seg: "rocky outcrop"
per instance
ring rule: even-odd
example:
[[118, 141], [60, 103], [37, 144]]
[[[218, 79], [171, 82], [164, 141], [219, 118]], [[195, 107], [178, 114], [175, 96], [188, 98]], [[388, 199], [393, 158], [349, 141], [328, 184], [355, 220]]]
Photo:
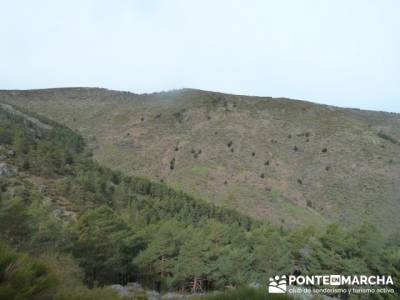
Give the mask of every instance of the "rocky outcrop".
[[14, 176], [18, 173], [18, 169], [15, 167], [6, 163], [0, 163], [0, 177], [10, 177]]
[[120, 297], [125, 298], [130, 296], [131, 294], [127, 287], [123, 286], [119, 284], [113, 284], [115, 285], [111, 285], [111, 289], [112, 289], [116, 292], [117, 292]]
[[71, 222], [76, 220], [76, 213], [68, 210], [63, 207], [58, 207], [60, 208], [56, 208], [53, 212], [55, 217], [62, 219], [68, 222]]
[[149, 300], [162, 300], [161, 296], [158, 292], [151, 290], [144, 290], [140, 284], [135, 282], [131, 282], [133, 283], [129, 283], [125, 286], [118, 284], [111, 285], [111, 288], [118, 293], [119, 296], [124, 299], [135, 299], [141, 297], [142, 297]]

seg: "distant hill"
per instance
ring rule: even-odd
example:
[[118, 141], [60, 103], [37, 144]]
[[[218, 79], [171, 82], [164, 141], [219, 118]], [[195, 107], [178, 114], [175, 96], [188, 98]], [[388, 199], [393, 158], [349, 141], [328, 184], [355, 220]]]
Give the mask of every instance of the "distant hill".
[[277, 224], [293, 226], [300, 224], [322, 225], [334, 220], [350, 225], [369, 221], [390, 232], [400, 229], [400, 114], [347, 109], [282, 98], [254, 97], [234, 95], [188, 89], [143, 95], [93, 88], [63, 88], [57, 89], [22, 91], [0, 91], [0, 101], [8, 102], [43, 115], [79, 131], [87, 140], [94, 153], [95, 159], [107, 166], [125, 173], [164, 182], [173, 187], [221, 206], [237, 209], [259, 219], [268, 219]]

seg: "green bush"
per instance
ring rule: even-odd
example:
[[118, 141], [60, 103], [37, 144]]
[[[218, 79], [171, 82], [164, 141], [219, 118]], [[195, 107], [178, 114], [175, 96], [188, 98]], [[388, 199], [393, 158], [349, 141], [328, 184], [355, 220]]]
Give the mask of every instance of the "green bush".
[[399, 141], [391, 136], [381, 131], [376, 134], [381, 138], [386, 140], [396, 145], [400, 145], [400, 141]]
[[88, 289], [83, 287], [79, 288], [64, 290], [60, 291], [54, 298], [54, 300], [119, 300], [121, 299], [116, 292], [109, 288], [98, 288]]
[[3, 243], [0, 243], [0, 299], [4, 300], [21, 299], [45, 299], [46, 295], [50, 294], [53, 288], [57, 286], [57, 279], [49, 270], [45, 264], [39, 260], [17, 252]]

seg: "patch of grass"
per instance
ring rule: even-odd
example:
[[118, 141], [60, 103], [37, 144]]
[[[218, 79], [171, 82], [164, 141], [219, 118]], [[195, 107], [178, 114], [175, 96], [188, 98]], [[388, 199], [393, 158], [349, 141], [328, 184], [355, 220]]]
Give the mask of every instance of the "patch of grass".
[[117, 115], [113, 117], [112, 121], [114, 126], [121, 126], [126, 124], [130, 119], [129, 115]]
[[288, 202], [285, 202], [281, 204], [282, 208], [285, 216], [288, 216], [288, 218], [294, 218], [294, 219], [298, 218], [302, 220], [307, 220], [306, 223], [310, 225], [314, 224], [322, 225], [326, 223], [326, 222], [322, 216], [313, 210], [309, 208], [303, 208], [299, 206], [296, 206]]
[[273, 189], [270, 192], [270, 197], [272, 200], [273, 201], [277, 201], [281, 194], [280, 191]]
[[193, 176], [194, 174], [206, 176], [208, 174], [209, 170], [209, 169], [207, 165], [203, 165], [197, 164], [192, 166], [190, 174], [191, 173]]

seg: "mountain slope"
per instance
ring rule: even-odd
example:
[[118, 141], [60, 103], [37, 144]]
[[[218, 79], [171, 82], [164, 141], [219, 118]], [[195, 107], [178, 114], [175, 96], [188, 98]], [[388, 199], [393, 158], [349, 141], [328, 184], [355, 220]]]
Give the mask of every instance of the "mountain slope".
[[127, 173], [165, 182], [169, 185], [222, 206], [234, 208], [260, 219], [271, 219], [274, 223], [299, 224], [323, 224], [333, 219], [351, 225], [366, 220], [390, 231], [400, 229], [400, 141], [400, 116], [395, 114], [339, 108], [292, 100], [229, 95], [189, 89], [162, 93], [139, 95], [130, 93], [88, 88], [61, 89], [22, 91], [0, 91], [0, 101], [8, 102], [39, 113], [80, 131], [92, 147], [96, 159], [107, 166]]

